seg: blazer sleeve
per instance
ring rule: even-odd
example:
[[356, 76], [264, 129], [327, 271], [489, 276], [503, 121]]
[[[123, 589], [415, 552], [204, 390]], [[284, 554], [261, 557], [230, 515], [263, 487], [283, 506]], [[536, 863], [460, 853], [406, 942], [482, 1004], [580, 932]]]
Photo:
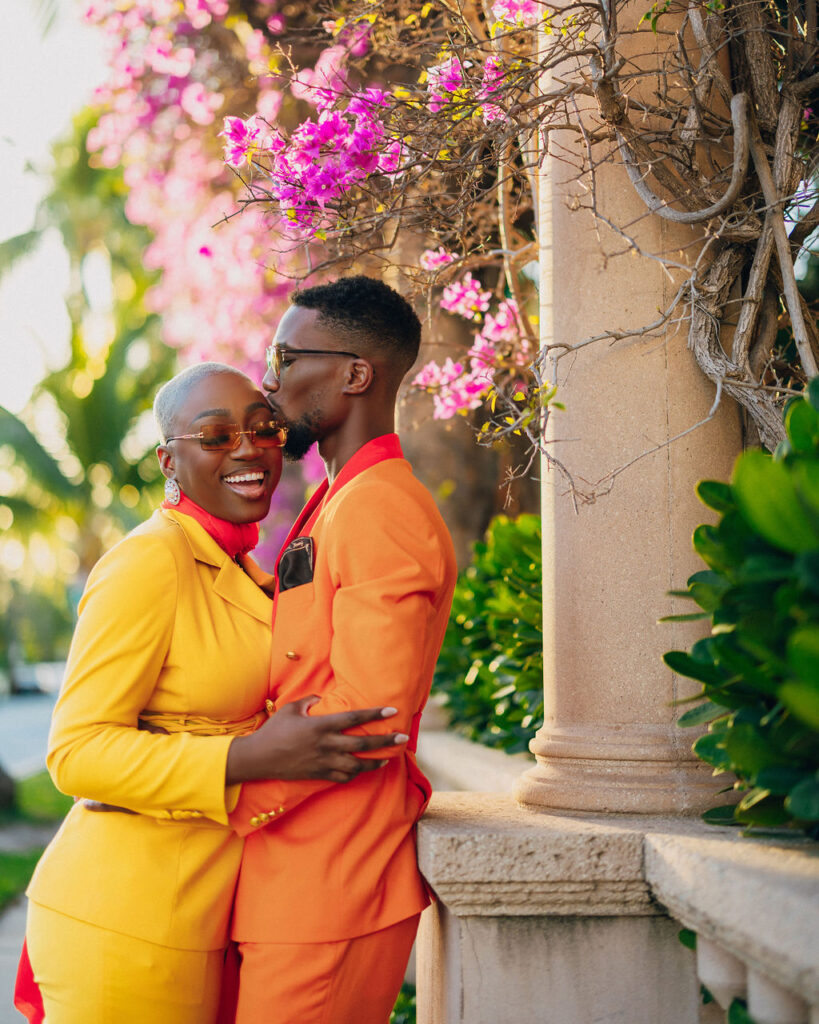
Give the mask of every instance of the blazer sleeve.
[[[391, 493], [369, 485], [357, 487], [348, 500], [339, 502], [325, 531], [329, 569], [336, 589], [332, 609], [332, 642], [330, 656], [333, 680], [312, 713], [323, 714], [379, 705], [396, 707], [398, 714], [388, 720], [368, 724], [354, 731], [376, 733], [394, 731], [410, 733], [413, 716], [426, 700], [430, 679], [424, 668], [445, 588], [447, 560], [440, 538], [426, 511], [401, 492]], [[313, 794], [336, 784], [331, 782], [267, 780], [244, 784], [230, 823], [241, 836], [291, 810]], [[381, 759], [405, 755], [403, 746], [386, 748], [364, 755]]]
[[71, 795], [101, 801], [159, 818], [188, 818], [205, 816], [227, 824], [225, 769], [230, 736], [201, 737], [182, 733], [163, 735], [138, 731], [138, 717], [151, 698], [170, 645], [179, 590], [179, 570], [172, 550], [158, 535], [132, 534], [112, 549], [93, 569], [80, 605], [79, 619], [69, 655], [64, 684], [55, 708], [49, 740], [47, 765], [58, 788]]

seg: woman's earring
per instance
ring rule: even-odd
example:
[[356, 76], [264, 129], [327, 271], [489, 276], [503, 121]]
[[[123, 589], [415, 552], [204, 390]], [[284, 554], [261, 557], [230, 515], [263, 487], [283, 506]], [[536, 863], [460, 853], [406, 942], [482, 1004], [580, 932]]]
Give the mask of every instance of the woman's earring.
[[175, 506], [179, 504], [181, 499], [181, 490], [176, 480], [172, 478], [166, 478], [164, 487], [165, 499], [170, 505]]

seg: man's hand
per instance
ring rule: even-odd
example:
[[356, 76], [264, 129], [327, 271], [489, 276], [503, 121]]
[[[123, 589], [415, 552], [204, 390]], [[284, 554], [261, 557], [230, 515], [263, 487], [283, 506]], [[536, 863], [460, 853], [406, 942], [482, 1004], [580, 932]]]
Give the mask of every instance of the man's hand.
[[226, 769], [226, 785], [258, 779], [322, 779], [345, 784], [360, 773], [382, 768], [386, 761], [357, 758], [354, 754], [407, 743], [409, 736], [401, 733], [386, 733], [382, 735], [346, 735], [345, 730], [397, 714], [395, 708], [378, 708], [312, 716], [306, 713], [320, 698], [312, 696], [281, 706], [255, 733], [235, 738], [229, 747]]

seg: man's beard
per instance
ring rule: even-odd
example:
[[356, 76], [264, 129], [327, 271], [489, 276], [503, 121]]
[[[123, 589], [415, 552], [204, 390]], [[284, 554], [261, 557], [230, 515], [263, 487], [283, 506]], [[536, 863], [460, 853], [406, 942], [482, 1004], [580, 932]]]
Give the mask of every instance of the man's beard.
[[286, 442], [282, 449], [284, 457], [289, 461], [295, 462], [301, 460], [315, 443], [319, 440], [320, 436], [319, 426], [320, 418], [317, 413], [306, 413], [297, 421], [291, 421], [287, 423], [288, 434]]

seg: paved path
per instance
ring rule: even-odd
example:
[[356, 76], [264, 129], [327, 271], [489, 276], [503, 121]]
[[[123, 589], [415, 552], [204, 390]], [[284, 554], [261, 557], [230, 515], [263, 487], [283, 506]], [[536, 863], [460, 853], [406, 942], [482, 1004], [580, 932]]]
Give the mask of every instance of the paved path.
[[21, 899], [8, 908], [0, 919], [0, 1024], [25, 1024], [25, 1019], [12, 1005], [13, 992], [21, 946], [25, 928], [26, 905], [25, 900]]
[[51, 715], [56, 695], [39, 693], [0, 698], [0, 763], [14, 778], [22, 778], [40, 771], [45, 765], [45, 757]]

